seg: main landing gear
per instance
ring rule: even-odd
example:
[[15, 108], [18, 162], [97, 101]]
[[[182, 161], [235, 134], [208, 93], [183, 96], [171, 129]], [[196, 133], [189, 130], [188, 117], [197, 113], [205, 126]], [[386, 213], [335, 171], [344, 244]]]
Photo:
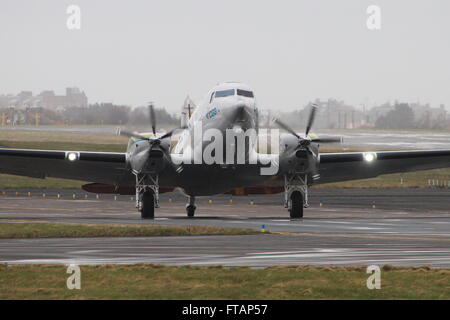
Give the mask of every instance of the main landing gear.
[[[140, 211], [142, 219], [154, 219], [155, 208], [159, 208], [159, 192], [158, 175], [144, 174], [135, 174], [136, 178], [136, 207]], [[194, 217], [196, 208], [195, 203], [195, 196], [189, 196], [189, 200], [186, 206], [186, 212], [188, 217], [190, 218]]]
[[136, 178], [136, 207], [140, 211], [142, 219], [154, 219], [154, 215], [155, 209], [159, 207], [159, 192], [158, 177], [157, 175], [143, 174], [135, 174]]
[[194, 217], [195, 212], [196, 208], [195, 203], [195, 197], [193, 196], [189, 196], [189, 201], [186, 207], [187, 216], [190, 218]]
[[303, 209], [309, 207], [308, 200], [308, 176], [295, 173], [296, 174], [285, 175], [285, 206], [290, 213], [290, 219], [298, 219], [303, 217]]
[[[303, 209], [309, 207], [308, 200], [308, 176], [295, 173], [285, 175], [285, 206], [290, 213], [290, 219], [298, 219], [303, 217]], [[159, 193], [158, 176], [156, 175], [144, 174], [136, 174], [136, 206], [141, 213], [141, 219], [154, 219], [155, 208], [159, 208]], [[187, 216], [190, 218], [194, 217], [196, 208], [194, 196], [189, 196], [189, 200], [186, 209]]]

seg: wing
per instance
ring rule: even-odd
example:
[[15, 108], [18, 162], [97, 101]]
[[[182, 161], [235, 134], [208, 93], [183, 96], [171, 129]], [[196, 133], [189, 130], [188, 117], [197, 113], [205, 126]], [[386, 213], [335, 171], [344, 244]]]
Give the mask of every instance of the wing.
[[[442, 168], [450, 167], [450, 150], [431, 150], [427, 151], [396, 151], [392, 152], [348, 153], [326, 153], [320, 155], [320, 179], [317, 183], [324, 183], [375, 177], [382, 174], [397, 173], [422, 170]], [[368, 155], [372, 153], [373, 159]]]
[[127, 169], [125, 153], [93, 152], [65, 151], [39, 150], [6, 149], [0, 148], [0, 173], [19, 175], [38, 178], [53, 177], [111, 184], [115, 184], [126, 181], [131, 178]]

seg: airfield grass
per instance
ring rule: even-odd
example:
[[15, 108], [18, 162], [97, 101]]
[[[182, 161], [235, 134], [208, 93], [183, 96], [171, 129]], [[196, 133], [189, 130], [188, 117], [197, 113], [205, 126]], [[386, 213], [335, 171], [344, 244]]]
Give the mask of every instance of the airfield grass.
[[0, 189], [5, 190], [44, 189], [80, 189], [83, 184], [88, 183], [82, 181], [62, 179], [58, 178], [50, 178], [42, 179], [19, 176], [4, 174], [0, 174]]
[[[30, 149], [65, 150], [72, 150], [104, 152], [126, 152], [127, 138], [106, 135], [64, 132], [37, 131], [27, 130], [2, 130], [0, 133], [0, 146], [9, 148]], [[13, 175], [0, 174], [0, 189], [77, 189], [87, 182], [55, 178], [40, 179]]]
[[431, 269], [427, 266], [402, 268], [389, 266], [381, 267], [381, 289], [368, 290], [366, 284], [367, 278], [366, 267], [319, 267], [305, 266], [271, 267], [263, 269], [257, 269], [246, 267], [237, 267], [227, 268], [219, 266], [202, 267], [139, 264], [135, 265], [115, 265], [81, 266], [81, 290], [69, 290], [66, 285], [67, 277], [67, 267], [62, 265], [0, 265], [0, 299], [184, 299], [250, 299], [254, 300], [275, 299], [450, 299], [450, 269]]
[[[126, 152], [127, 138], [121, 137], [95, 134], [23, 130], [0, 130], [0, 145], [5, 147], [16, 148], [44, 149], [55, 150], [73, 150], [88, 151], [111, 152]], [[316, 188], [408, 188], [429, 187], [428, 180], [439, 180], [441, 184], [447, 184], [450, 179], [450, 169], [434, 169], [436, 170], [419, 171], [400, 174], [395, 174], [383, 175], [375, 178], [334, 183], [317, 185]], [[18, 176], [4, 175], [0, 175], [0, 189], [25, 189], [29, 188], [38, 189], [71, 189], [78, 188], [86, 182], [52, 178], [40, 179]], [[361, 148], [344, 149], [338, 146], [326, 146], [320, 151], [325, 152], [347, 152], [362, 151]], [[112, 134], [115, 130], [111, 129]], [[383, 151], [381, 150], [371, 150], [374, 151]]]
[[25, 238], [69, 238], [92, 237], [145, 237], [168, 236], [191, 236], [224, 235], [249, 235], [258, 233], [256, 230], [240, 228], [225, 228], [210, 226], [171, 226], [149, 225], [103, 225], [93, 224], [89, 225], [83, 224], [51, 223], [0, 223], [0, 239]]
[[84, 151], [107, 152], [126, 152], [126, 144], [113, 144], [99, 143], [77, 142], [62, 142], [58, 141], [42, 142], [18, 141], [11, 142], [7, 141], [0, 141], [0, 145], [4, 146], [8, 146], [9, 148], [28, 149], [42, 149], [53, 150], [76, 151]]
[[[12, 130], [0, 130], [0, 144], [13, 147], [13, 144], [22, 145], [22, 143], [31, 142], [34, 144], [39, 145], [39, 143], [50, 143], [48, 144], [57, 143], [77, 143], [113, 145], [119, 145], [126, 146], [127, 138], [120, 136], [115, 136], [113, 127], [111, 130], [111, 135], [86, 133], [57, 131], [43, 131], [29, 130], [17, 128]], [[66, 128], [70, 130], [70, 126]], [[108, 151], [107, 149], [102, 151]]]

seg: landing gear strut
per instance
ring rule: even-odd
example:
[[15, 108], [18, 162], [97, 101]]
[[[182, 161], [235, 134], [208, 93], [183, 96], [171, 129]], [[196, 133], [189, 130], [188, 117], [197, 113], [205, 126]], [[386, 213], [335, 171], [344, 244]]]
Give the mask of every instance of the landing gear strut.
[[141, 213], [141, 219], [154, 219], [154, 214], [155, 208], [159, 208], [159, 192], [158, 177], [157, 175], [143, 174], [135, 174], [136, 178], [136, 207]]
[[195, 197], [193, 196], [189, 196], [189, 201], [186, 207], [187, 216], [191, 218], [194, 217], [195, 212], [196, 208], [195, 203]]
[[309, 207], [308, 200], [308, 175], [301, 175], [297, 173], [293, 173], [295, 174], [285, 175], [285, 207], [289, 209], [291, 219], [297, 219], [303, 217], [303, 208]]

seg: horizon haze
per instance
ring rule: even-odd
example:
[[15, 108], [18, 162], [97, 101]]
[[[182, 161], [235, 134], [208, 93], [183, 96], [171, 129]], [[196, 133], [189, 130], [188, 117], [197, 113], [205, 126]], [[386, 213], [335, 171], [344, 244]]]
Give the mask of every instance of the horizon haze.
[[[112, 2], [104, 0], [43, 1], [17, 0], [0, 3], [0, 40], [3, 45], [0, 55], [0, 94], [17, 93], [23, 90], [31, 90], [35, 94], [47, 89], [61, 94], [68, 87], [76, 86], [85, 91], [91, 103], [106, 102], [136, 106], [152, 101], [172, 112], [178, 112], [187, 94], [197, 102], [216, 83], [226, 81], [242, 81], [253, 87], [260, 107], [290, 111], [298, 108], [317, 98], [322, 99], [335, 98], [357, 106], [364, 104], [369, 107], [388, 101], [428, 102], [434, 107], [444, 104], [450, 107], [450, 62], [449, 21], [450, 3], [444, 0], [422, 1], [373, 1], [359, 0], [333, 1], [329, 0], [309, 1], [220, 1], [192, 0]], [[366, 23], [369, 15], [366, 11], [370, 5], [378, 5], [381, 11], [381, 30], [368, 30]], [[70, 15], [65, 11], [71, 5], [77, 5], [81, 11], [81, 30], [69, 30], [66, 24]]]

